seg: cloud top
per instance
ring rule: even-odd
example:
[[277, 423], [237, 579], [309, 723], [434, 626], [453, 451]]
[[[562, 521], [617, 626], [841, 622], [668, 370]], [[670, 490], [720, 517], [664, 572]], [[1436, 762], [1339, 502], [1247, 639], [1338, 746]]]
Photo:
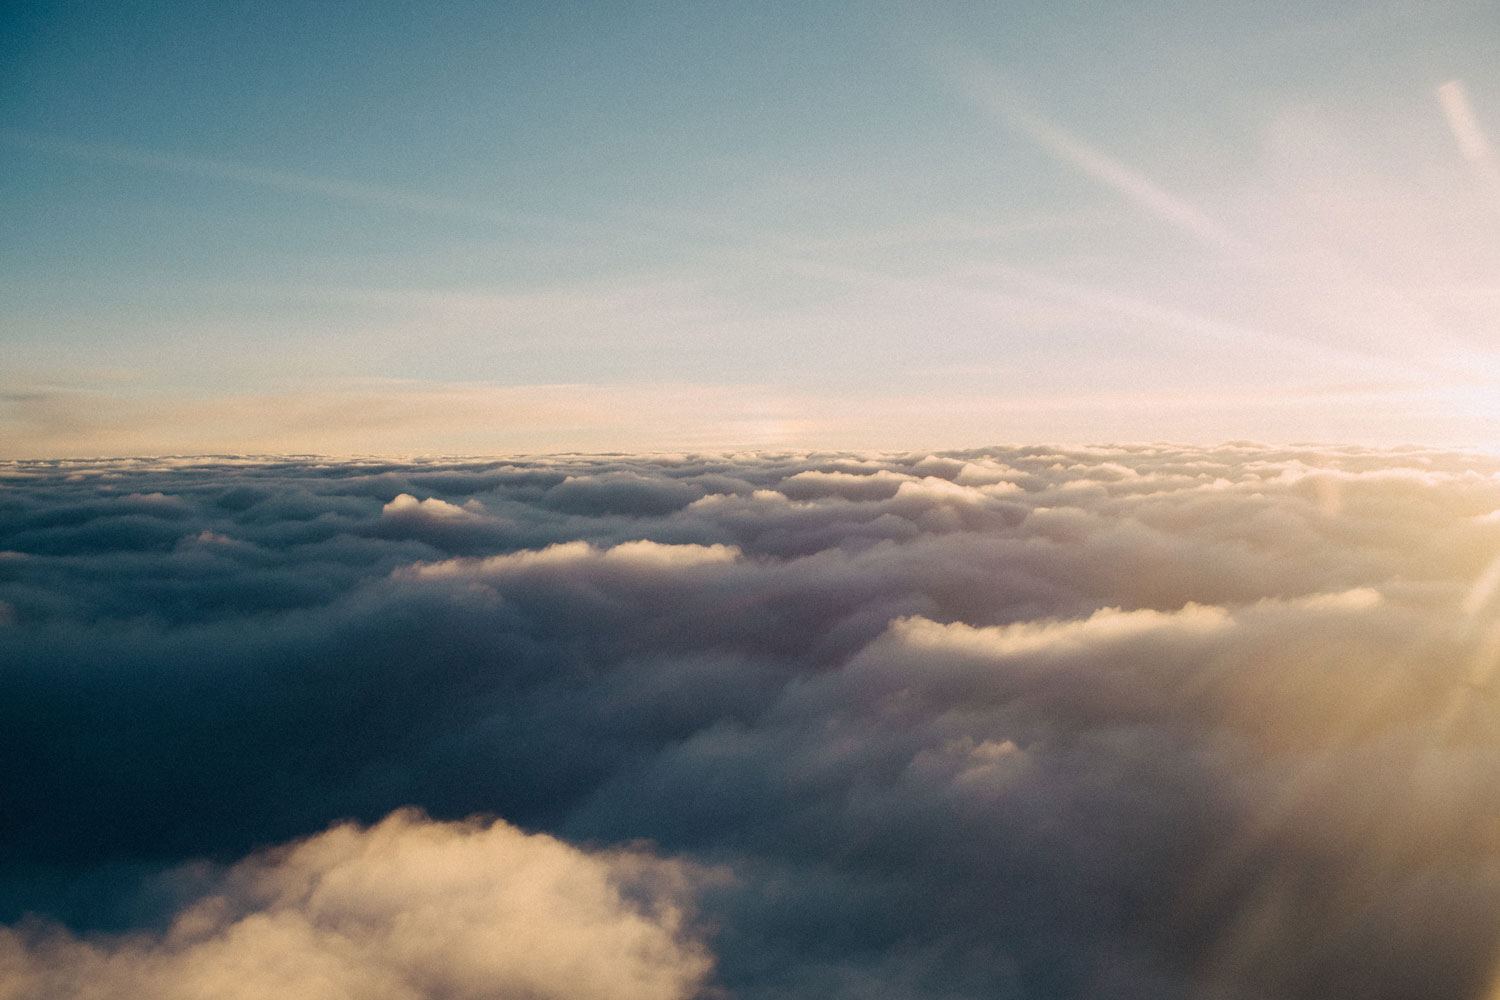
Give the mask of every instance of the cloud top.
[[738, 1000], [1043, 997], [1480, 1000], [1500, 967], [1500, 736], [1495, 732], [1500, 459], [1424, 449], [1269, 448], [1241, 443], [1212, 448], [1032, 446], [936, 454], [805, 452], [425, 461], [224, 459], [18, 463], [0, 469], [0, 912], [7, 983], [27, 997], [100, 989], [170, 996], [199, 976], [269, 992], [278, 973], [368, 996], [465, 997], [482, 981], [540, 995], [721, 996]]
[[289, 995], [318, 1000], [356, 996], [382, 1000], [514, 998], [605, 1000], [681, 1000], [694, 994], [711, 967], [705, 948], [687, 932], [684, 913], [694, 870], [635, 851], [586, 853], [547, 836], [523, 833], [501, 822], [438, 823], [405, 809], [366, 829], [347, 823], [286, 847], [252, 856], [215, 877], [211, 892], [177, 915], [165, 933], [80, 938], [58, 927], [39, 925], [0, 929], [0, 996], [10, 1000], [112, 1000], [148, 996], [174, 1000], [209, 996], [248, 1000]]

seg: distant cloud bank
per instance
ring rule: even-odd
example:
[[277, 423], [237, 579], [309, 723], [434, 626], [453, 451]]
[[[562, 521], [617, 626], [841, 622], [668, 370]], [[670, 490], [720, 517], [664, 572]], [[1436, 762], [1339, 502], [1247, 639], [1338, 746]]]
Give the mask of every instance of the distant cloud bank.
[[1014, 447], [939, 454], [751, 453], [406, 462], [224, 458], [0, 464], [0, 997], [245, 996], [732, 998], [1404, 998], [1482, 1000], [1500, 978], [1500, 458], [1427, 450]]

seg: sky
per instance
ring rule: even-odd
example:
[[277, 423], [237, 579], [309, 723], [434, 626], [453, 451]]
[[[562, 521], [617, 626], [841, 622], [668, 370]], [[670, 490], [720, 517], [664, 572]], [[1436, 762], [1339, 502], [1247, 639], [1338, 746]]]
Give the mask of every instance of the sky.
[[1327, 441], [1494, 446], [1500, 309], [1499, 18], [1483, 0], [1415, 3], [812, 3], [6, 3], [0, 43], [0, 455], [16, 458], [222, 453], [449, 454], [761, 447], [950, 448], [1023, 441]]
[[1500, 199], [1500, 14], [1487, 2], [1052, 2], [178, 3], [0, 3], [0, 1000], [342, 1000], [1497, 1000], [1500, 995]]
[[1495, 720], [1500, 638], [1500, 459], [1436, 450], [1238, 446], [1010, 447], [941, 453], [777, 452], [428, 460], [194, 458], [0, 462], [0, 1000], [267, 1000], [869, 1000], [1491, 1000], [1500, 994], [1500, 739]]

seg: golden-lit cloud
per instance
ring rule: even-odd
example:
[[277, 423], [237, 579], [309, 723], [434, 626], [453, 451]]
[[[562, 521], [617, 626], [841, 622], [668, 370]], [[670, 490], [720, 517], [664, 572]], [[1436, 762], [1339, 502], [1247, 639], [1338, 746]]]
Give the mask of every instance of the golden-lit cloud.
[[[1475, 452], [1238, 444], [1216, 446], [1009, 446], [947, 452], [784, 451], [479, 459], [182, 459], [11, 462], [0, 465], [0, 596], [9, 610], [0, 637], [0, 727], [12, 736], [0, 782], [0, 967], [20, 997], [179, 995], [193, 982], [266, 993], [274, 975], [408, 1000], [472, 996], [480, 983], [531, 983], [536, 995], [592, 996], [623, 975], [637, 996], [761, 1000], [1022, 996], [1227, 997], [1477, 1000], [1500, 969], [1500, 748], [1496, 710], [1500, 458]], [[497, 822], [435, 823], [404, 807], [448, 818], [492, 812], [540, 837]], [[372, 829], [329, 823], [391, 814]]]
[[696, 875], [691, 868], [628, 850], [586, 853], [545, 835], [525, 834], [499, 821], [438, 823], [406, 809], [367, 829], [345, 824], [299, 842], [251, 856], [215, 878], [214, 890], [175, 916], [165, 933], [81, 937], [43, 923], [0, 929], [0, 996], [9, 1000], [124, 1000], [128, 997], [333, 1000], [355, 996], [372, 1000], [478, 1000], [500, 996], [565, 1000], [688, 1000], [711, 969], [710, 955], [685, 924]]
[[462, 577], [484, 577], [561, 569], [575, 571], [588, 565], [609, 570], [656, 570], [667, 571], [727, 563], [738, 559], [741, 553], [737, 547], [723, 545], [663, 544], [646, 539], [638, 539], [602, 549], [581, 541], [554, 544], [539, 550], [526, 550], [480, 559], [460, 559], [431, 563], [421, 563], [397, 571], [399, 576], [423, 579]]

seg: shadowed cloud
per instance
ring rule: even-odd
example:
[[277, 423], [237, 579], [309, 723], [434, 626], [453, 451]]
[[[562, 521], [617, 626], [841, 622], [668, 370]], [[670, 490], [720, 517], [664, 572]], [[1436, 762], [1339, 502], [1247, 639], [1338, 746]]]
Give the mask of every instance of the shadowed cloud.
[[[1424, 450], [1276, 449], [1236, 443], [1215, 448], [993, 448], [952, 454], [763, 453], [424, 461], [215, 459], [10, 463], [0, 470], [0, 902], [7, 981], [23, 995], [169, 995], [227, 967], [229, 946], [286, 950], [288, 976], [318, 974], [374, 997], [468, 996], [481, 977], [529, 976], [537, 995], [588, 996], [593, 957], [632, 972], [642, 997], [1060, 997], [1484, 999], [1500, 956], [1500, 744], [1492, 724], [1500, 463], [1483, 456]], [[506, 880], [530, 859], [593, 887], [575, 892], [548, 876], [515, 898]], [[521, 930], [579, 957], [552, 967], [547, 948], [511, 949]], [[385, 850], [418, 858], [399, 870], [375, 864]]]

